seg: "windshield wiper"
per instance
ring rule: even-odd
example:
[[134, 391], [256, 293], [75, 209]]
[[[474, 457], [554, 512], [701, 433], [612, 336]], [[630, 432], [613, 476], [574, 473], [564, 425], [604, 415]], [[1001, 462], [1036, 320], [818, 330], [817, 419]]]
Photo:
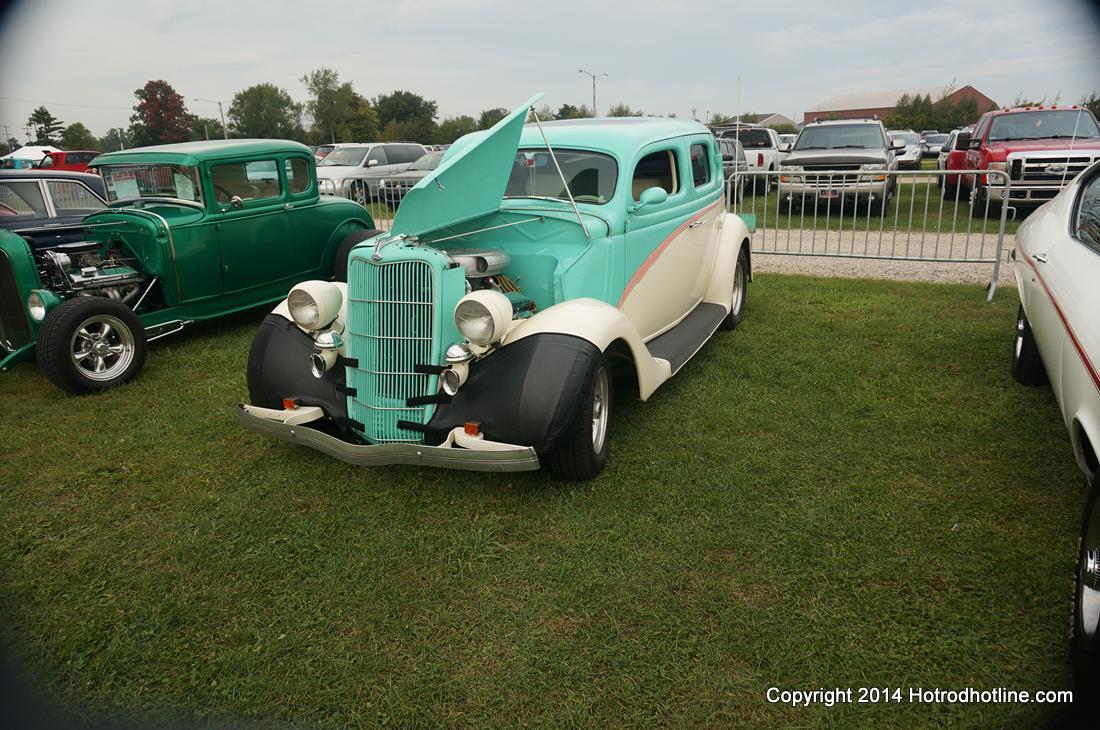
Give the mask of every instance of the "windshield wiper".
[[797, 148], [793, 151], [816, 150], [829, 149], [828, 147], [820, 146], [805, 146], [807, 147]]
[[862, 145], [841, 145], [839, 146], [832, 147], [832, 149], [875, 149]]

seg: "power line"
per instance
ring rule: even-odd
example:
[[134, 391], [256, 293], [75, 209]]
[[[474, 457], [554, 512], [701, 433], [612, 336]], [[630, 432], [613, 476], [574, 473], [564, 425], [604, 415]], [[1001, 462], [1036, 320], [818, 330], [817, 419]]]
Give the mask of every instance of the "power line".
[[132, 111], [132, 107], [117, 107], [67, 103], [53, 102], [46, 102], [14, 97], [0, 96], [1, 100], [17, 101], [45, 106], [66, 106], [107, 110], [115, 110]]

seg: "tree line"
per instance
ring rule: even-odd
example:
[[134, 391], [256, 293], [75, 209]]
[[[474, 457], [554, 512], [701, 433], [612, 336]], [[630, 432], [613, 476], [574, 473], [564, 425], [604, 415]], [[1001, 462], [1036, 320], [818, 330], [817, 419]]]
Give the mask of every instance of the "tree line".
[[[336, 70], [322, 67], [300, 77], [308, 96], [305, 102], [296, 102], [286, 90], [270, 83], [256, 84], [236, 93], [225, 110], [226, 130], [220, 118], [190, 112], [184, 97], [165, 80], [151, 80], [133, 93], [137, 101], [127, 127], [112, 128], [102, 137], [97, 137], [79, 120], [66, 125], [44, 106], [37, 107], [28, 118], [30, 144], [59, 146], [65, 149], [95, 149], [106, 151], [159, 144], [222, 138], [277, 138], [312, 144], [364, 141], [412, 141], [427, 144], [447, 144], [468, 133], [490, 127], [510, 112], [504, 107], [485, 109], [478, 116], [460, 115], [438, 120], [437, 102], [403, 89], [369, 98], [358, 93], [350, 82], [341, 81]], [[595, 116], [586, 105], [563, 104], [557, 110], [545, 105], [537, 111], [540, 119], [569, 119]], [[609, 116], [642, 116], [642, 112], [622, 103], [610, 108]], [[6, 140], [9, 150], [20, 146], [17, 139]]]

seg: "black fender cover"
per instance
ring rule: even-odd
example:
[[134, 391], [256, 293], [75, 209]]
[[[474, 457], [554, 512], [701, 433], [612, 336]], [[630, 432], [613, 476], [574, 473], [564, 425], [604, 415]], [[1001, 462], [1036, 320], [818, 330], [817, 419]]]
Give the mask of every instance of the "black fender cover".
[[500, 348], [488, 357], [471, 364], [468, 380], [450, 401], [438, 405], [428, 426], [426, 441], [433, 444], [442, 442], [450, 430], [472, 420], [478, 422], [485, 439], [533, 447], [540, 456], [551, 452], [579, 410], [581, 392], [603, 354], [596, 346], [579, 337], [554, 333], [544, 333], [530, 336]]
[[277, 314], [270, 314], [265, 317], [257, 331], [250, 350], [247, 367], [247, 380], [251, 404], [262, 407], [280, 409], [284, 398], [296, 398], [300, 405], [320, 406], [328, 416], [338, 421], [346, 420], [347, 412], [343, 357], [338, 358], [337, 363], [319, 379], [312, 375], [309, 358], [315, 352], [314, 341], [292, 322]]

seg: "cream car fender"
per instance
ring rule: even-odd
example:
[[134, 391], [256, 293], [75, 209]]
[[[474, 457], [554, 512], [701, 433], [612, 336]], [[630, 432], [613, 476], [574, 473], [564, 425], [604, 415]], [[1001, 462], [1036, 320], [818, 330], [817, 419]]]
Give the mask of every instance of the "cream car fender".
[[[711, 279], [703, 299], [703, 302], [721, 304], [729, 312], [732, 306], [733, 281], [737, 258], [743, 246], [748, 250], [749, 233], [746, 225], [738, 214], [726, 213], [718, 219], [719, 243], [712, 269]], [[751, 272], [751, 266], [750, 271], [745, 273], [747, 277]]]
[[517, 320], [501, 342], [504, 347], [535, 334], [552, 333], [576, 336], [589, 342], [604, 352], [616, 341], [624, 341], [630, 351], [639, 382], [639, 397], [644, 401], [666, 380], [672, 375], [669, 361], [652, 357], [634, 326], [620, 310], [602, 301], [588, 298], [578, 298], [559, 303], [525, 320]]

